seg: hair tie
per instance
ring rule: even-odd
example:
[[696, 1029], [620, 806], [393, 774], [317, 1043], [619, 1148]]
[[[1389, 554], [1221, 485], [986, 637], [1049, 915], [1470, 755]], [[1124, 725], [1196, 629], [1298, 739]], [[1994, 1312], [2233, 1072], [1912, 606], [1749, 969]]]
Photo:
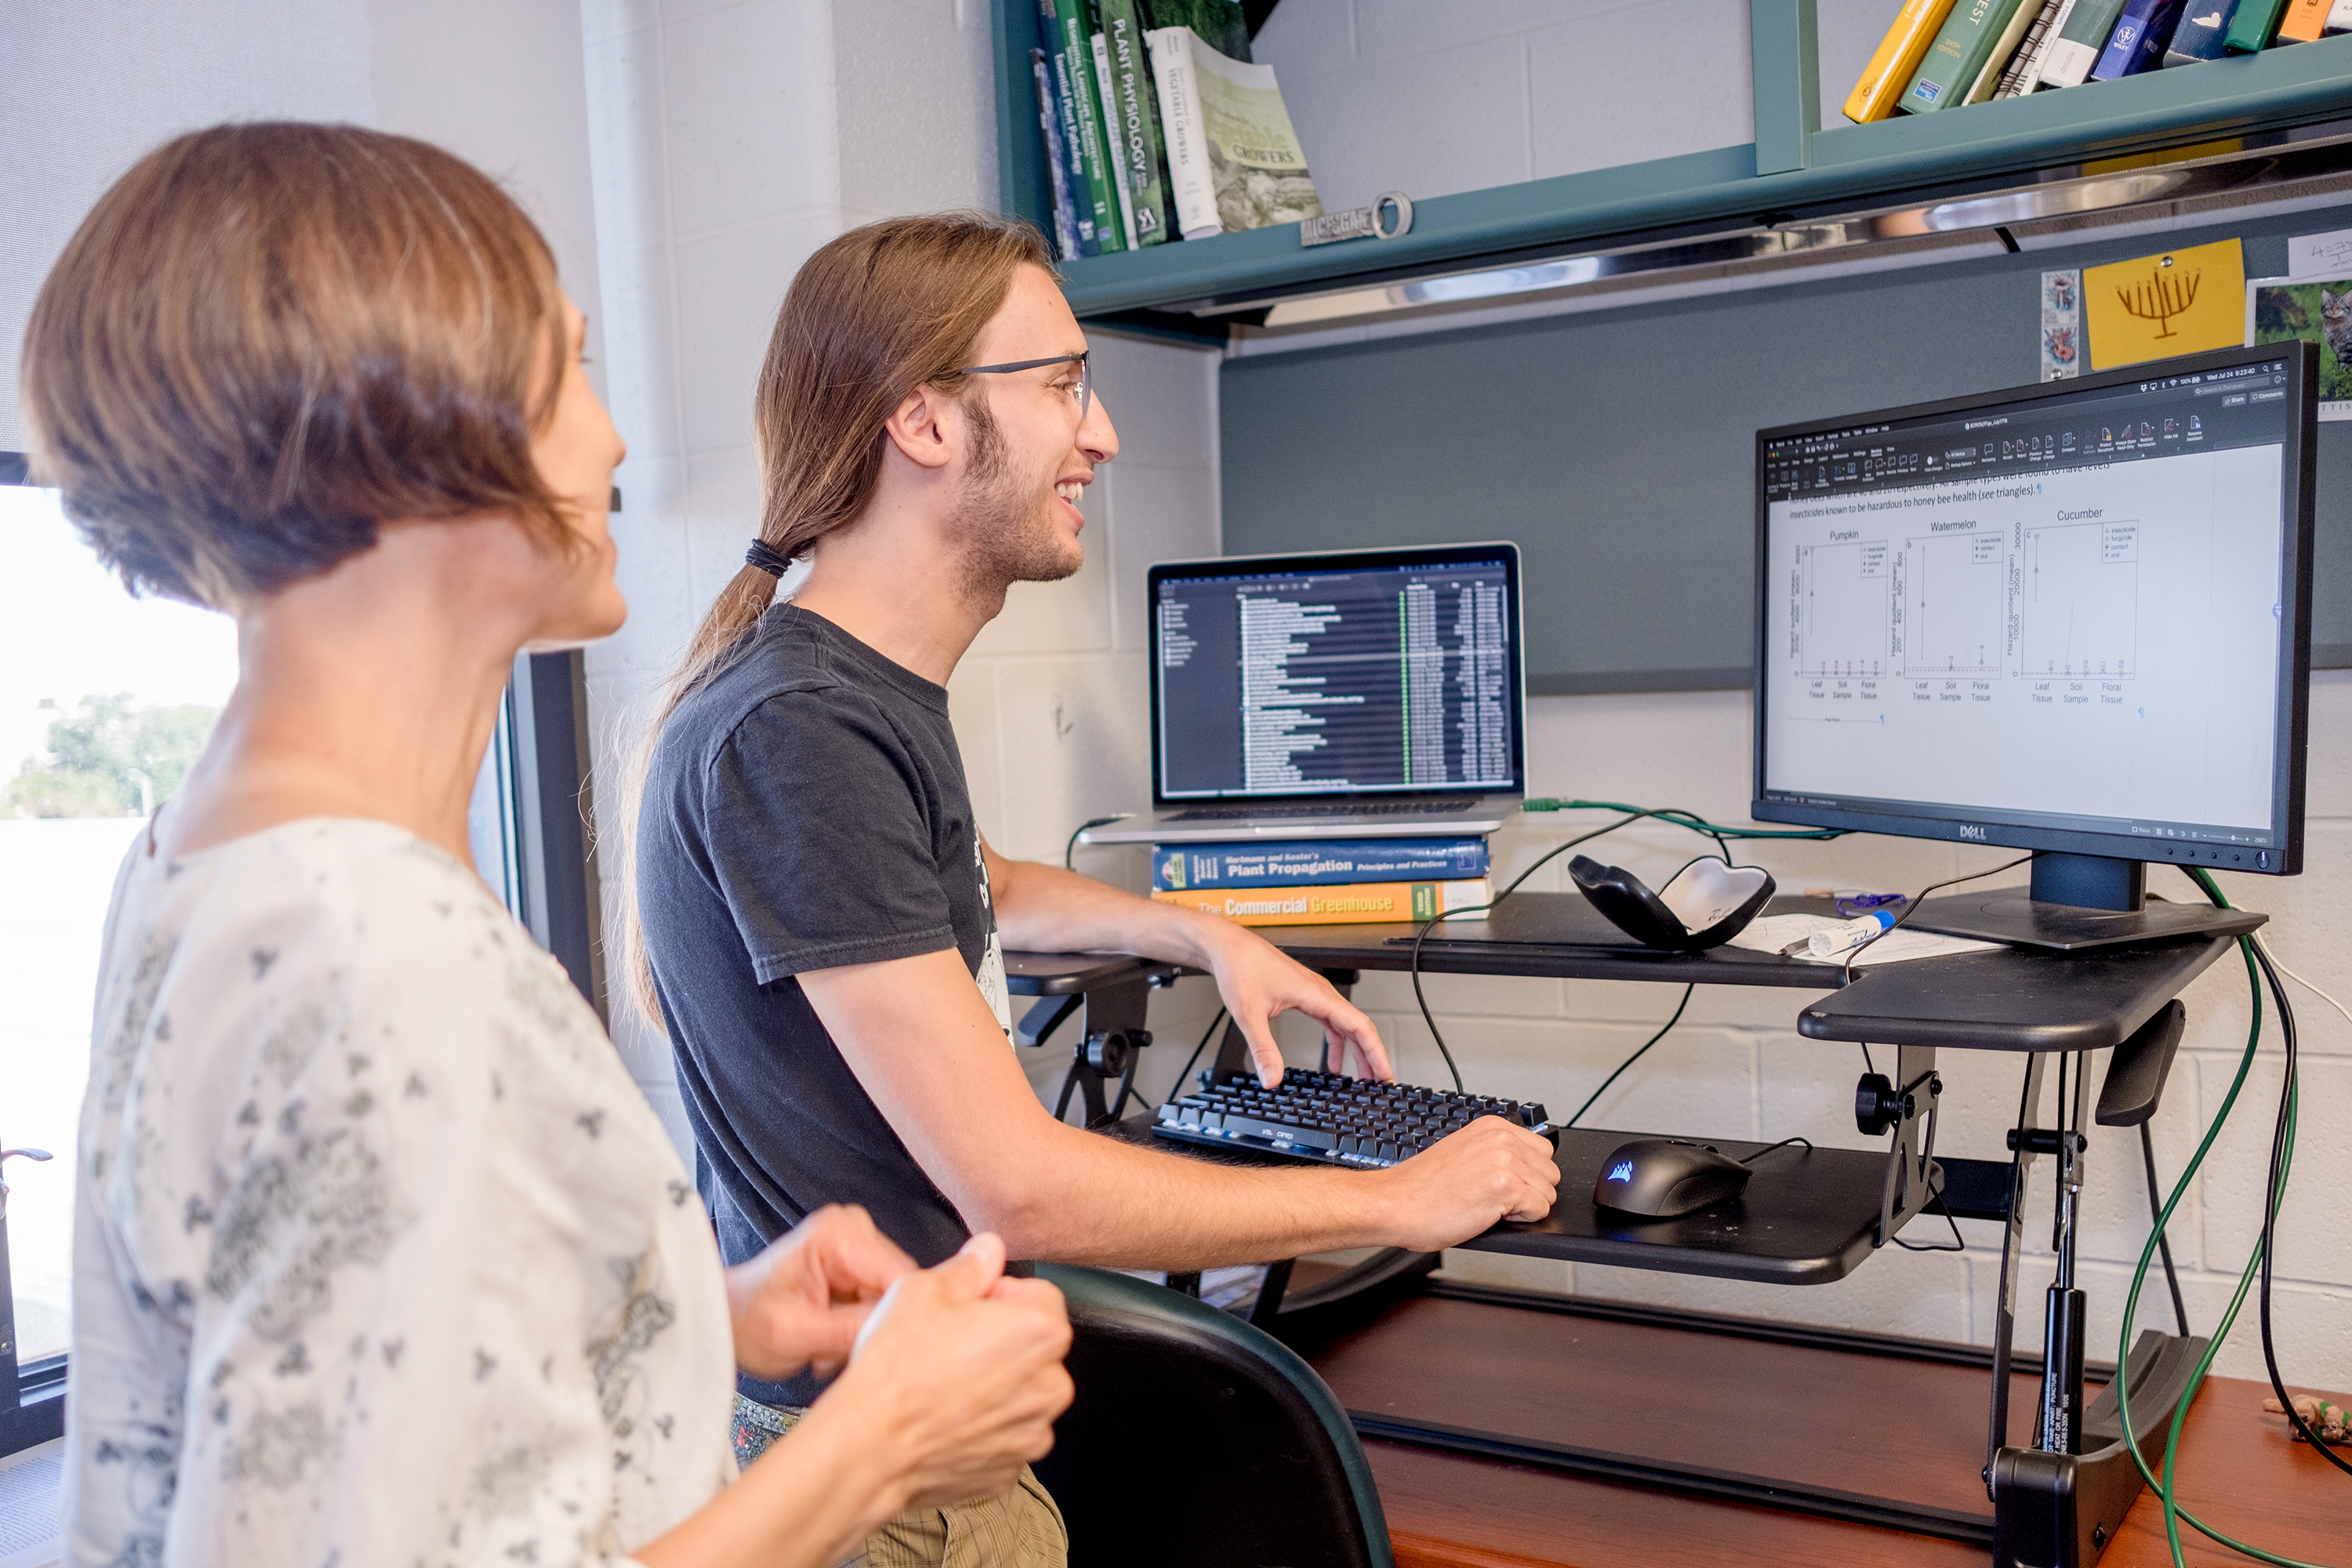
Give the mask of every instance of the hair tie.
[[793, 566], [793, 560], [775, 550], [762, 540], [755, 539], [747, 550], [744, 559], [746, 564], [756, 568], [780, 579]]

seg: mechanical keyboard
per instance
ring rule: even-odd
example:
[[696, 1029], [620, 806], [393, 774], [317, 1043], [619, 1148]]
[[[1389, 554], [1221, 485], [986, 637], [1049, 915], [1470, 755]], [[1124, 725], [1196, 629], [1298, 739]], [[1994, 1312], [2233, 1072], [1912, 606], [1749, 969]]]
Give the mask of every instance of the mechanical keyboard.
[[1274, 1089], [1264, 1089], [1252, 1073], [1234, 1073], [1222, 1082], [1160, 1107], [1152, 1131], [1162, 1138], [1213, 1148], [1241, 1148], [1314, 1163], [1370, 1168], [1391, 1166], [1480, 1116], [1492, 1114], [1547, 1135], [1553, 1134], [1542, 1104], [1304, 1070], [1291, 1070]]
[[1353, 802], [1314, 805], [1285, 805], [1272, 800], [1250, 806], [1194, 808], [1164, 819], [1174, 823], [1293, 817], [1456, 814], [1472, 809], [1477, 803], [1476, 796], [1455, 799], [1421, 800], [1405, 803]]

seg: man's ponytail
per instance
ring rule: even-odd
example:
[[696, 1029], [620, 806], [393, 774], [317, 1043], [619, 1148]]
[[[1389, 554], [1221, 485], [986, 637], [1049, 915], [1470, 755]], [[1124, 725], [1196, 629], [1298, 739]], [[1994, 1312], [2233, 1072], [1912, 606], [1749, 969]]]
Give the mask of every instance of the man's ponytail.
[[[762, 487], [762, 512], [756, 538], [779, 558], [798, 559], [825, 535], [853, 522], [869, 504], [881, 470], [886, 420], [915, 388], [925, 384], [953, 395], [982, 331], [1001, 308], [1020, 266], [1052, 271], [1051, 254], [1038, 230], [1024, 223], [977, 213], [952, 213], [887, 220], [850, 231], [820, 248], [796, 274], [774, 324], [755, 394], [754, 428]], [[658, 710], [636, 750], [621, 805], [624, 864], [621, 959], [630, 994], [649, 1019], [661, 1019], [637, 900], [637, 816], [660, 737], [679, 703], [734, 661], [775, 596], [777, 578], [749, 563], [720, 591], [664, 688]]]

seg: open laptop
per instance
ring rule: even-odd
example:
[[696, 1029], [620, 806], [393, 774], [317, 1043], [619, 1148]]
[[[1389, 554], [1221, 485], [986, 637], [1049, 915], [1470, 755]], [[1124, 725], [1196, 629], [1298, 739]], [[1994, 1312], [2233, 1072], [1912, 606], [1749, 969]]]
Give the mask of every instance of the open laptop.
[[1486, 833], [1499, 827], [1523, 798], [1525, 716], [1518, 549], [1508, 542], [1417, 548], [1216, 559], [1154, 564], [1148, 573], [1154, 811], [1087, 834], [1086, 843], [1178, 843], [1236, 839], [1392, 837]]

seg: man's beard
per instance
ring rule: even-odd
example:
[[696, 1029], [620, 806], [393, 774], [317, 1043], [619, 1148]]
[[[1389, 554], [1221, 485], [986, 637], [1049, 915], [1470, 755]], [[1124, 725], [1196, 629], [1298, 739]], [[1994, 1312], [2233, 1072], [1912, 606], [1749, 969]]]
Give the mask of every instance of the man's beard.
[[960, 567], [967, 595], [1000, 602], [1012, 583], [1056, 581], [1075, 574], [1083, 563], [1083, 552], [1060, 537], [1052, 517], [1038, 504], [1035, 479], [1012, 471], [1010, 449], [983, 397], [972, 396], [965, 404], [972, 437], [969, 466], [957, 502], [957, 521], [962, 547]]

